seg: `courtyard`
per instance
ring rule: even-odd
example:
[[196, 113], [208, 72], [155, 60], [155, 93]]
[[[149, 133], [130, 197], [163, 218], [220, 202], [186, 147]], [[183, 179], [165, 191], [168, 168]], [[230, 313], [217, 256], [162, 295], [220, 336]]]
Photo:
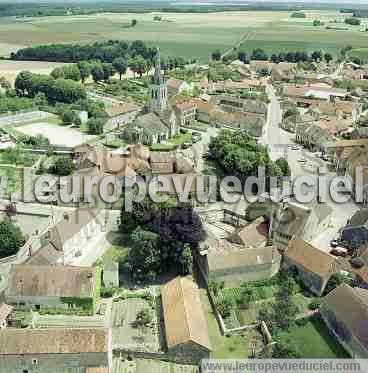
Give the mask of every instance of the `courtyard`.
[[46, 122], [35, 122], [27, 125], [17, 127], [17, 130], [25, 135], [32, 136], [36, 136], [41, 134], [47, 138], [53, 146], [54, 145], [59, 146], [74, 147], [92, 140], [97, 137], [93, 135], [88, 135], [83, 133], [78, 129]]
[[[125, 350], [132, 350], [156, 352], [160, 351], [159, 333], [156, 322], [155, 311], [146, 299], [140, 298], [137, 294], [137, 298], [130, 298], [122, 300], [116, 299], [113, 301], [112, 311], [113, 342], [114, 348], [121, 348]], [[148, 308], [153, 316], [153, 321], [148, 326], [137, 326], [136, 323], [138, 313]]]

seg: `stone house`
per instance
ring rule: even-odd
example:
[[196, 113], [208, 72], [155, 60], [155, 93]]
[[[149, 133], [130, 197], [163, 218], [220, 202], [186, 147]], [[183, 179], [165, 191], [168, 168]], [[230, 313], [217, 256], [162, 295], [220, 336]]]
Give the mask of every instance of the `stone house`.
[[355, 213], [352, 217], [347, 223], [345, 227], [341, 229], [340, 234], [340, 239], [347, 245], [351, 248], [356, 251], [363, 245], [368, 242], [368, 208], [363, 208]]
[[125, 102], [127, 103], [122, 103], [106, 107], [105, 110], [108, 116], [108, 119], [104, 127], [104, 131], [110, 131], [130, 123], [134, 120], [140, 111], [140, 107], [135, 104], [130, 102]]
[[288, 270], [294, 270], [299, 278], [310, 291], [319, 296], [321, 296], [326, 286], [328, 281], [333, 274], [339, 271], [341, 265], [338, 259], [316, 248], [302, 239], [297, 238], [293, 238], [289, 243], [288, 247], [284, 254], [282, 266]]
[[95, 371], [107, 373], [111, 372], [112, 364], [112, 339], [111, 330], [107, 329], [31, 329], [7, 329], [0, 332], [0, 371], [6, 373], [86, 373]]
[[62, 253], [64, 265], [72, 263], [75, 258], [83, 255], [85, 250], [92, 239], [97, 237], [102, 231], [103, 225], [101, 210], [95, 209], [77, 209], [70, 213], [65, 213], [64, 218], [50, 229], [49, 234], [49, 242], [57, 250]]
[[192, 91], [192, 86], [186, 82], [186, 81], [174, 78], [169, 78], [167, 81], [168, 96], [171, 97], [179, 94], [184, 92], [188, 92]]
[[297, 64], [295, 63], [280, 62], [280, 63], [273, 66], [271, 74], [272, 79], [274, 82], [289, 81], [295, 80], [297, 73]]
[[190, 101], [183, 101], [185, 102], [181, 102], [174, 105], [174, 109], [177, 119], [177, 121], [178, 125], [182, 127], [189, 126], [195, 122], [196, 118], [197, 107], [194, 102]]
[[346, 284], [342, 284], [327, 295], [323, 300], [319, 310], [322, 318], [331, 332], [352, 358], [360, 359], [364, 359], [368, 358], [368, 330], [367, 326], [368, 314], [368, 290], [355, 287], [353, 288]]
[[281, 261], [281, 257], [276, 248], [267, 246], [258, 248], [253, 248], [237, 247], [233, 246], [233, 250], [226, 250], [222, 252], [209, 252], [206, 256], [206, 260], [202, 261], [201, 271], [207, 283], [213, 279], [219, 282], [224, 281], [226, 287], [238, 287], [241, 283], [246, 282], [256, 281], [269, 279], [279, 272]]
[[59, 265], [38, 265], [20, 264], [18, 265], [12, 265], [9, 277], [8, 287], [5, 292], [5, 299], [8, 304], [37, 309], [58, 309], [63, 310], [68, 308], [82, 310], [89, 314], [95, 313], [96, 301], [99, 296], [101, 281], [101, 272], [98, 268], [88, 267], [79, 267]]
[[13, 310], [13, 307], [4, 303], [3, 303], [1, 304], [0, 305], [0, 330], [3, 329], [7, 328], [9, 319]]
[[165, 332], [167, 351], [169, 356], [176, 361], [186, 363], [199, 363], [202, 359], [209, 358], [211, 349], [206, 320], [202, 306], [198, 287], [193, 280], [187, 277], [177, 277], [164, 285], [161, 290], [161, 294]]

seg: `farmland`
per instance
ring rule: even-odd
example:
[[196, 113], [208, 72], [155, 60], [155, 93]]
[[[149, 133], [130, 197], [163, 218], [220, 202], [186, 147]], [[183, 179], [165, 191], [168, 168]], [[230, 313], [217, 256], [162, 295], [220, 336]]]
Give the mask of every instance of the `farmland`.
[[[48, 62], [34, 61], [27, 62], [29, 61], [20, 61], [0, 60], [0, 76], [4, 77], [13, 84], [17, 75], [22, 71], [27, 70], [39, 74], [49, 74], [56, 67], [65, 65], [61, 63]], [[0, 54], [7, 55], [2, 48], [0, 42]], [[12, 50], [16, 50], [16, 48]]]
[[[344, 46], [351, 43], [354, 48], [366, 47], [368, 39], [368, 32], [364, 32], [368, 20], [363, 20], [362, 26], [350, 26], [343, 23], [344, 16], [336, 11], [306, 11], [307, 18], [302, 19], [290, 18], [290, 12], [264, 11], [209, 13], [162, 13], [162, 21], [156, 21], [152, 18], [160, 13], [132, 14], [111, 14], [107, 13], [81, 16], [64, 16], [16, 19], [12, 18], [3, 18], [0, 27], [0, 47], [0, 52], [6, 55], [11, 46], [35, 45], [51, 43], [84, 43], [114, 39], [131, 41], [139, 39], [153, 45], [159, 46], [163, 54], [201, 59], [204, 63], [215, 49], [224, 50], [231, 47], [249, 33], [250, 38], [242, 45], [242, 49], [249, 50], [256, 48], [264, 48], [268, 53], [292, 50], [310, 50], [321, 49], [335, 54]], [[134, 17], [138, 22], [135, 27], [126, 27]], [[322, 20], [323, 25], [315, 27], [312, 22], [316, 19]]]

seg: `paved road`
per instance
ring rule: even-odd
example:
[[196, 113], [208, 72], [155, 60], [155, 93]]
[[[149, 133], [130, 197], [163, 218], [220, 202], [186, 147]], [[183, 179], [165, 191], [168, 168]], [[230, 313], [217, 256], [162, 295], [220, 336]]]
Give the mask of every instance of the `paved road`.
[[[317, 175], [318, 167], [324, 166], [327, 170], [327, 163], [312, 153], [301, 147], [297, 150], [293, 150], [294, 142], [294, 134], [289, 133], [279, 127], [281, 121], [282, 115], [280, 103], [275, 94], [274, 88], [268, 84], [267, 91], [270, 100], [268, 116], [268, 119], [260, 142], [268, 147], [271, 159], [275, 160], [278, 158], [283, 157], [287, 159], [290, 166], [293, 180], [297, 177], [306, 175], [310, 176], [314, 176], [317, 181]], [[325, 251], [330, 251], [330, 241], [336, 237], [340, 228], [344, 226], [349, 218], [360, 208], [352, 201], [342, 204], [335, 203], [328, 195], [326, 208], [330, 208], [332, 212], [330, 216], [316, 234], [312, 242], [315, 245]], [[336, 173], [327, 172], [327, 186]], [[298, 160], [303, 158], [307, 160], [303, 163]]]
[[218, 133], [218, 129], [213, 127], [209, 127], [207, 131], [204, 133], [202, 133], [202, 137], [200, 141], [194, 144], [191, 148], [192, 151], [194, 155], [197, 160], [197, 171], [200, 172], [204, 170], [205, 166], [203, 158], [204, 154], [208, 151], [208, 147], [212, 137], [216, 137]]

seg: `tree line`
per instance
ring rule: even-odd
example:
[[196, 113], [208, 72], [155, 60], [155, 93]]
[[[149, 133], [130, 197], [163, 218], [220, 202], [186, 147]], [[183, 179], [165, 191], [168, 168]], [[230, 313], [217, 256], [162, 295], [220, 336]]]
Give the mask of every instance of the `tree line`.
[[42, 94], [50, 101], [56, 102], [73, 103], [79, 100], [86, 98], [86, 92], [83, 86], [79, 83], [69, 79], [56, 79], [49, 75], [35, 74], [28, 71], [24, 71], [19, 73], [15, 81], [15, 89], [18, 96], [23, 97], [35, 98], [38, 94]]
[[[248, 65], [251, 60], [256, 60], [271, 61], [275, 63], [286, 62], [292, 63], [307, 62], [320, 62], [324, 60], [328, 63], [333, 60], [332, 54], [317, 50], [310, 53], [303, 51], [292, 51], [286, 52], [274, 53], [270, 55], [261, 48], [257, 48], [250, 53], [240, 50], [237, 54], [233, 54], [226, 56], [226, 61], [223, 62], [229, 62], [233, 60], [237, 59]], [[217, 61], [221, 61], [221, 53], [218, 49], [212, 53], [212, 60]]]

